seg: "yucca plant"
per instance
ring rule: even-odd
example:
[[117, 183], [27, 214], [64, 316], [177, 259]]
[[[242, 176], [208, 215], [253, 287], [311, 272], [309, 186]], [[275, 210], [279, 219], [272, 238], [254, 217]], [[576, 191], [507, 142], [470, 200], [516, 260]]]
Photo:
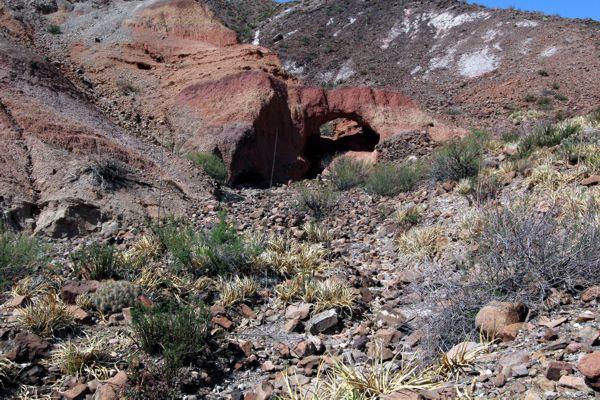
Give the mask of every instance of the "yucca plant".
[[321, 223], [314, 221], [310, 221], [305, 223], [302, 228], [306, 232], [308, 240], [314, 243], [329, 243], [331, 240], [331, 235], [329, 231], [325, 225]]
[[384, 361], [381, 345], [376, 342], [375, 353], [371, 364], [360, 366], [352, 363], [344, 363], [338, 360], [334, 366], [332, 373], [352, 392], [356, 391], [369, 399], [376, 399], [380, 396], [389, 394], [403, 390], [415, 390], [432, 389], [438, 386], [434, 372], [431, 368], [420, 369], [417, 359], [404, 360], [398, 366], [395, 358], [389, 361]]

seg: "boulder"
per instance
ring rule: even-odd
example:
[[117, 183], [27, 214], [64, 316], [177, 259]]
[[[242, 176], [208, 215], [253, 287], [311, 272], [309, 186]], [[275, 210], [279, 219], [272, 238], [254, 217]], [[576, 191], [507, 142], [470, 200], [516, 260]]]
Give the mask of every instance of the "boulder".
[[99, 285], [99, 282], [94, 280], [70, 280], [65, 283], [62, 287], [60, 293], [62, 300], [69, 304], [76, 304], [76, 299], [79, 295], [88, 293], [92, 293], [96, 291]]
[[584, 378], [574, 376], [570, 375], [561, 376], [558, 382], [559, 385], [567, 388], [576, 389], [574, 390], [585, 392], [589, 390], [586, 385]]
[[600, 182], [600, 175], [593, 175], [589, 177], [584, 179], [579, 183], [584, 186], [589, 186], [598, 185]]
[[596, 286], [586, 289], [581, 295], [581, 300], [585, 302], [590, 302], [599, 298], [600, 298], [600, 286]]
[[87, 385], [84, 383], [79, 383], [63, 393], [62, 394], [63, 398], [66, 400], [79, 400], [85, 398], [86, 394], [89, 393], [89, 389]]
[[306, 330], [310, 333], [314, 335], [324, 332], [333, 327], [337, 325], [339, 320], [337, 312], [334, 308], [317, 314], [307, 321], [306, 326]]
[[254, 388], [252, 393], [253, 395], [252, 400], [268, 400], [272, 398], [274, 392], [274, 388], [272, 384], [268, 381], [264, 381], [259, 384]]
[[500, 336], [503, 341], [505, 342], [509, 342], [515, 340], [523, 326], [523, 323], [518, 323], [512, 324], [505, 326]]
[[49, 343], [33, 333], [26, 331], [20, 331], [15, 333], [11, 332], [6, 340], [0, 341], [0, 351], [8, 360], [21, 363], [26, 362], [31, 362], [38, 358], [47, 356], [50, 349], [50, 345]]
[[593, 352], [595, 353], [588, 354], [582, 357], [580, 361], [578, 366], [578, 370], [585, 376], [586, 380], [585, 380], [588, 385], [597, 390], [600, 390], [600, 352]]
[[557, 381], [564, 375], [570, 375], [573, 371], [573, 367], [570, 363], [561, 361], [551, 361], [548, 365], [545, 372], [545, 377], [550, 380]]
[[380, 310], [376, 316], [376, 320], [379, 324], [388, 326], [391, 328], [399, 329], [407, 320], [407, 317], [399, 310], [393, 308], [389, 306], [383, 306]]
[[311, 304], [305, 303], [300, 303], [296, 305], [290, 305], [287, 307], [285, 315], [287, 319], [292, 319], [303, 320], [307, 318], [310, 312]]
[[525, 308], [522, 304], [492, 301], [481, 309], [476, 316], [475, 323], [476, 327], [484, 334], [490, 337], [500, 337], [507, 326], [524, 321], [525, 313]]
[[503, 375], [509, 377], [516, 375], [512, 372], [517, 371], [517, 374], [524, 369], [526, 370], [529, 363], [530, 359], [529, 355], [527, 351], [520, 351], [516, 352], [512, 352], [503, 356], [498, 362], [500, 368]]
[[127, 385], [128, 379], [126, 371], [119, 371], [116, 375], [107, 380], [106, 382], [99, 386], [93, 397], [93, 400], [118, 400], [120, 396], [125, 389]]

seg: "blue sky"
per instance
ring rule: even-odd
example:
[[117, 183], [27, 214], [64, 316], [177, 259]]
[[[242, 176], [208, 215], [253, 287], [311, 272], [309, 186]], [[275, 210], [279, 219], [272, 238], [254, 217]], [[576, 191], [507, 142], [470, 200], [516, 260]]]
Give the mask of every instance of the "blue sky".
[[[558, 14], [565, 17], [574, 18], [592, 18], [600, 21], [600, 0], [473, 0], [468, 2], [485, 5], [490, 7], [507, 8], [512, 6], [522, 10], [535, 11], [541, 11], [547, 14]], [[281, 2], [285, 2], [290, 0], [275, 0]]]
[[491, 7], [505, 8], [513, 6], [519, 9], [531, 11], [541, 11], [547, 14], [557, 14], [565, 17], [574, 18], [592, 18], [600, 21], [600, 1], [596, 0], [476, 0], [468, 2], [485, 5]]

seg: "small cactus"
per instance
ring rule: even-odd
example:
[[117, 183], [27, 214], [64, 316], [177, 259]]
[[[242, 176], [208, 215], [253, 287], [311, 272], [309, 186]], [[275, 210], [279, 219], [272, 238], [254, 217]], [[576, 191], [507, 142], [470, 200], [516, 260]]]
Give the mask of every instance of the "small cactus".
[[123, 308], [132, 307], [141, 293], [141, 289], [137, 286], [127, 281], [105, 281], [92, 296], [92, 301], [96, 309], [103, 312], [110, 312], [115, 313], [120, 312]]

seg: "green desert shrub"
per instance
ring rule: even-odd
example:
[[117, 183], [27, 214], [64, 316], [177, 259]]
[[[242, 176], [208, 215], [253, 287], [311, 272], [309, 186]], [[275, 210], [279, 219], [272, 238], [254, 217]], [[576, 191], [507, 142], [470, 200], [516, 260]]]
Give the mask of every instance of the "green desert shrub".
[[165, 369], [170, 372], [174, 372], [179, 368], [193, 361], [200, 355], [206, 352], [208, 345], [211, 315], [209, 309], [203, 304], [195, 305], [184, 305], [173, 302], [169, 302], [151, 307], [136, 306], [132, 311], [132, 321], [131, 326], [133, 330], [137, 344], [142, 350], [151, 355], [163, 355], [165, 363]]
[[114, 245], [102, 244], [95, 242], [85, 246], [71, 254], [71, 259], [73, 263], [75, 273], [80, 277], [87, 279], [100, 280], [120, 277], [123, 273], [126, 267], [124, 259], [122, 255]]
[[219, 214], [219, 221], [209, 230], [202, 232], [197, 256], [199, 261], [200, 273], [205, 274], [209, 274], [216, 273], [220, 275], [225, 275], [246, 272], [253, 267], [253, 261], [258, 254], [263, 250], [257, 241], [253, 242], [245, 238], [238, 233], [235, 227], [226, 222], [226, 213], [222, 210]]
[[296, 187], [295, 206], [296, 211], [302, 214], [308, 214], [318, 220], [321, 220], [330, 214], [337, 202], [338, 198], [338, 195], [329, 185], [312, 187], [300, 184]]
[[551, 98], [547, 96], [543, 96], [538, 99], [537, 103], [538, 109], [545, 111], [550, 111], [553, 107]]
[[338, 190], [345, 190], [362, 185], [365, 179], [365, 176], [367, 172], [367, 168], [364, 162], [347, 157], [342, 157], [335, 161], [329, 171], [329, 179]]
[[383, 162], [385, 163], [379, 163], [373, 167], [367, 176], [365, 182], [365, 189], [370, 193], [379, 195], [392, 197], [402, 192], [406, 192], [412, 190], [423, 175], [423, 169], [420, 164], [412, 165], [405, 165], [397, 167], [392, 164]]
[[196, 153], [192, 153], [187, 157], [192, 161], [203, 169], [205, 173], [217, 181], [223, 183], [227, 180], [228, 176], [227, 168], [222, 159], [216, 155], [211, 153], [201, 152]]
[[477, 176], [469, 178], [469, 184], [466, 193], [463, 193], [467, 198], [471, 205], [475, 204], [479, 206], [496, 199], [501, 192], [503, 185], [503, 178], [499, 174], [491, 173], [482, 173]]
[[60, 26], [58, 25], [52, 24], [47, 27], [47, 31], [51, 34], [53, 35], [57, 35], [62, 33], [62, 30]]
[[42, 262], [45, 258], [45, 252], [43, 247], [37, 238], [23, 234], [14, 233], [7, 230], [0, 223], [0, 290], [5, 288], [13, 281], [27, 275], [31, 269]]
[[432, 156], [432, 165], [431, 172], [432, 176], [436, 181], [459, 180], [477, 175], [481, 167], [482, 160], [485, 146], [488, 136], [485, 132], [476, 131], [461, 139], [453, 139], [440, 148], [436, 150]]
[[218, 221], [212, 228], [199, 232], [195, 231], [192, 225], [183, 219], [175, 217], [169, 217], [161, 224], [154, 227], [155, 234], [169, 254], [173, 261], [173, 266], [176, 272], [186, 272], [197, 276], [214, 274], [225, 275], [245, 272], [253, 266], [253, 259], [262, 251], [259, 241], [251, 241], [239, 234], [235, 228], [226, 221], [226, 212], [220, 211]]
[[527, 157], [538, 148], [543, 147], [550, 147], [558, 145], [564, 140], [574, 135], [578, 134], [581, 130], [581, 126], [573, 123], [565, 123], [557, 125], [546, 124], [531, 134], [523, 137], [518, 144], [518, 152], [521, 157]]
[[152, 229], [155, 235], [159, 240], [162, 246], [169, 254], [173, 260], [176, 269], [183, 270], [193, 267], [195, 263], [195, 250], [198, 244], [198, 237], [193, 227], [189, 222], [182, 218], [173, 216], [169, 216], [160, 223], [153, 225]]

